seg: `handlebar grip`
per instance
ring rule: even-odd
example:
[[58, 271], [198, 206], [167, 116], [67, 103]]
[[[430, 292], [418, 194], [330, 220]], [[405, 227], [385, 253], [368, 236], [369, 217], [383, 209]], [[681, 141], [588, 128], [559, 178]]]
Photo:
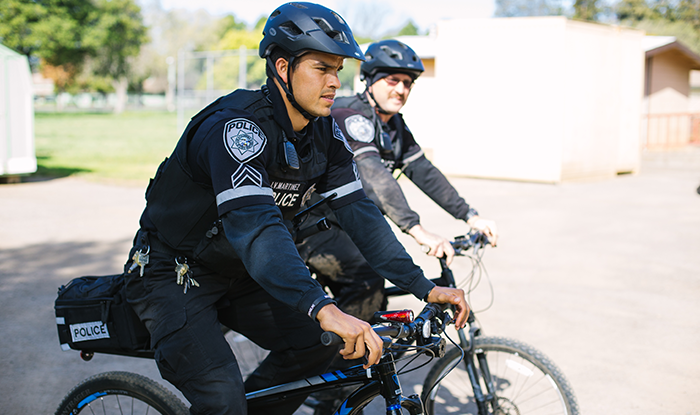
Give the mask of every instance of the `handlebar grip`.
[[443, 311], [447, 305], [443, 304], [429, 303], [424, 308], [420, 314], [415, 318], [415, 321], [429, 321]]
[[335, 333], [331, 332], [324, 332], [321, 336], [321, 343], [325, 346], [339, 345], [344, 344], [343, 340], [340, 336]]

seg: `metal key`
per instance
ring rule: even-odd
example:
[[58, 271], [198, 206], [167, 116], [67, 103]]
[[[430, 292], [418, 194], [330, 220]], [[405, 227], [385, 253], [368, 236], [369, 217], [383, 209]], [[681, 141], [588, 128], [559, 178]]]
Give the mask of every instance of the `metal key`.
[[175, 270], [177, 275], [177, 279], [176, 281], [178, 285], [184, 285], [183, 293], [187, 293], [188, 289], [192, 287], [192, 286], [199, 287], [199, 283], [192, 277], [192, 272], [189, 268], [189, 266], [186, 262], [180, 263], [176, 257], [176, 266]]
[[150, 247], [147, 247], [146, 253], [141, 250], [135, 252], [132, 258], [133, 262], [128, 271], [130, 274], [136, 267], [140, 267], [140, 272], [139, 270], [140, 277], [143, 277], [145, 269], [145, 267], [149, 262], [149, 257]]

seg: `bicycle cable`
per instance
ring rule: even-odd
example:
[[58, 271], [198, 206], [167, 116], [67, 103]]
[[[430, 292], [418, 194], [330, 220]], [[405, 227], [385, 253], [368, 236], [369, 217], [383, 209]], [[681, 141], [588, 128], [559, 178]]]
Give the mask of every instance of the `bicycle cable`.
[[442, 375], [431, 387], [428, 392], [423, 396], [429, 396], [437, 385], [441, 383], [444, 378], [450, 373], [461, 363], [464, 358], [465, 354], [464, 349], [461, 348], [460, 345], [455, 342], [447, 333], [448, 332], [443, 332], [444, 336], [456, 347], [460, 350], [461, 354], [460, 358], [454, 363], [452, 367], [445, 371]]
[[468, 274], [466, 279], [458, 285], [458, 288], [464, 289], [467, 294], [467, 299], [470, 304], [472, 304], [471, 295], [481, 283], [482, 278], [484, 274], [489, 288], [490, 298], [489, 303], [483, 308], [479, 310], [473, 310], [473, 313], [481, 313], [491, 308], [495, 300], [495, 293], [490, 276], [482, 260], [485, 250], [478, 250], [473, 255], [463, 254], [463, 256], [468, 257], [472, 263], [472, 270]]

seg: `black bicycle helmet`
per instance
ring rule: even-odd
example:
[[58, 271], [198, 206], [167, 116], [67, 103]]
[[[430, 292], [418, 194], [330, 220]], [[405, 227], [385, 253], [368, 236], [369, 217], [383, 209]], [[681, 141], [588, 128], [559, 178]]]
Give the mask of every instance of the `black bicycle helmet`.
[[414, 80], [425, 70], [421, 60], [413, 50], [403, 43], [396, 40], [384, 40], [370, 45], [365, 53], [365, 61], [361, 64], [360, 71], [362, 80], [372, 81], [373, 76], [378, 72], [397, 73], [395, 72], [405, 73], [412, 77]]
[[292, 56], [298, 56], [306, 51], [316, 51], [365, 61], [362, 52], [354, 38], [351, 29], [340, 15], [325, 7], [314, 3], [298, 2], [291, 2], [278, 7], [269, 17], [263, 31], [263, 39], [260, 43], [258, 55], [262, 58], [267, 58], [275, 47], [280, 47]]
[[[342, 17], [333, 11], [319, 4], [300, 2], [291, 2], [278, 7], [269, 17], [263, 31], [263, 38], [259, 46], [259, 56], [267, 60], [267, 64], [271, 72], [277, 79], [289, 101], [305, 118], [312, 120], [316, 118], [298, 104], [294, 96], [291, 84], [292, 69], [295, 59], [304, 53], [310, 51], [315, 51], [364, 61], [364, 57], [349, 27]], [[276, 70], [273, 55], [273, 51], [278, 47], [289, 54], [288, 77], [288, 83], [283, 82]]]

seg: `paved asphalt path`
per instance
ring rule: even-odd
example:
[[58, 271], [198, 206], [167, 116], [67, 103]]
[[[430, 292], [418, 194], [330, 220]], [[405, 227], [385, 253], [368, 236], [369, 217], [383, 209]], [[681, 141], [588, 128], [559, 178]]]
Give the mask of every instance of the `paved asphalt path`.
[[[536, 346], [558, 364], [574, 388], [583, 414], [658, 415], [700, 415], [700, 196], [695, 192], [700, 182], [700, 147], [677, 152], [645, 155], [641, 174], [600, 181], [554, 185], [453, 178], [456, 188], [486, 217], [497, 220], [501, 234], [500, 245], [486, 253], [485, 260], [495, 295], [492, 307], [478, 315], [486, 334], [512, 337]], [[62, 352], [58, 345], [53, 308], [57, 287], [80, 275], [107, 275], [121, 270], [144, 203], [142, 188], [98, 184], [72, 178], [0, 186], [0, 414], [50, 414], [71, 387], [88, 376], [110, 370], [130, 370], [160, 380], [155, 364], [151, 360], [99, 355], [90, 362], [81, 362], [76, 351]], [[427, 229], [451, 237], [467, 231], [466, 226], [451, 219], [407, 182], [401, 182]], [[432, 277], [437, 271], [437, 261], [424, 255], [411, 239], [400, 235], [410, 252]], [[475, 310], [486, 307], [491, 297], [485, 280], [470, 297]], [[392, 307], [420, 307], [419, 301], [405, 298], [392, 302]], [[467, 261], [456, 259], [453, 269], [462, 275], [468, 271]], [[414, 388], [416, 374], [402, 381], [406, 393]]]

